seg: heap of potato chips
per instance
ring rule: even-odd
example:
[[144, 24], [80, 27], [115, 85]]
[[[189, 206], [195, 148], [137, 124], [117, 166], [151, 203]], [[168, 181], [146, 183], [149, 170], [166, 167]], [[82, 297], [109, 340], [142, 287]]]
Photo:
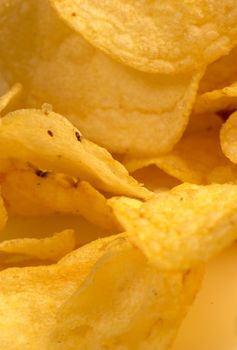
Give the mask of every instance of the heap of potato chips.
[[163, 1], [129, 0], [1, 0], [0, 11], [0, 226], [2, 233], [0, 247], [0, 348], [6, 350], [114, 350], [145, 349], [164, 350], [170, 348], [181, 323], [199, 288], [205, 263], [237, 238], [237, 10], [236, 0]]

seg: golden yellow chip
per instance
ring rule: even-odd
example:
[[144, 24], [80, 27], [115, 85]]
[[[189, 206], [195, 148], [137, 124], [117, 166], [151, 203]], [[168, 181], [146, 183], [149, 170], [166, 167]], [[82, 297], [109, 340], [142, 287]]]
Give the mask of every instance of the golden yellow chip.
[[73, 230], [66, 230], [55, 234], [51, 237], [43, 238], [44, 239], [28, 238], [18, 239], [3, 241], [0, 245], [0, 267], [13, 266], [18, 266], [24, 263], [30, 262], [31, 260], [36, 261], [43, 261], [56, 262], [64, 256], [72, 251], [75, 247], [75, 236]]
[[231, 115], [223, 125], [220, 135], [221, 145], [222, 149], [224, 153], [231, 161], [232, 162], [236, 164], [237, 162], [237, 112], [236, 112]]
[[[51, 59], [39, 60], [34, 74], [26, 103], [34, 107], [45, 101], [52, 103], [55, 109], [68, 117], [81, 131], [86, 137], [111, 151], [115, 153], [146, 154], [159, 154], [169, 151], [181, 137], [187, 124], [189, 114], [195, 98], [201, 73], [194, 73], [180, 74], [175, 76], [157, 75], [148, 74], [136, 71], [114, 61], [89, 45], [80, 36], [70, 35], [63, 39], [57, 52], [51, 55]], [[66, 87], [58, 92], [58, 87], [62, 84]]]
[[216, 183], [223, 184], [228, 183], [237, 184], [237, 166], [228, 161], [226, 165], [220, 165], [216, 167], [207, 175], [208, 183]]
[[29, 163], [37, 167], [42, 170], [50, 170], [70, 175], [87, 181], [97, 188], [113, 193], [129, 195], [142, 198], [149, 196], [150, 192], [146, 189], [142, 187], [129, 175], [127, 171], [119, 162], [115, 161], [109, 153], [104, 149], [85, 139], [78, 130], [65, 118], [51, 111], [48, 106], [44, 106], [41, 110], [21, 110], [10, 113], [1, 120], [0, 129], [0, 157], [3, 159], [14, 159]]
[[110, 204], [114, 209], [117, 216], [123, 226], [130, 235], [133, 244], [137, 245], [154, 264], [160, 269], [169, 270], [181, 270], [193, 266], [198, 263], [206, 261], [218, 253], [235, 240], [237, 236], [237, 186], [228, 184], [218, 185], [200, 186], [192, 184], [183, 184], [167, 192], [157, 194], [155, 198], [148, 201], [140, 206], [134, 204], [134, 200], [115, 198], [110, 200]]
[[199, 282], [200, 271], [192, 271], [185, 276], [185, 273], [162, 273], [149, 264], [139, 250], [132, 248], [130, 244], [120, 242], [100, 259], [82, 285], [65, 304], [59, 311], [55, 328], [50, 337], [48, 349], [62, 349], [66, 350], [79, 348], [84, 349], [150, 349], [167, 349], [173, 341], [180, 323], [187, 310], [187, 306], [191, 303]]
[[197, 113], [203, 113], [221, 111], [229, 110], [232, 111], [237, 108], [237, 82], [234, 83], [228, 86], [223, 87], [222, 89], [210, 91], [198, 96], [195, 103], [194, 108], [194, 112]]
[[204, 75], [200, 83], [199, 90], [199, 94], [204, 94], [205, 92], [209, 92], [217, 89], [219, 90], [234, 83], [237, 79], [237, 67], [236, 63], [237, 57], [237, 47], [234, 47], [228, 55], [222, 57], [208, 66]]
[[[169, 175], [175, 177], [181, 181], [199, 184], [205, 184], [210, 182], [209, 175], [217, 166], [229, 166], [230, 163], [223, 154], [220, 146], [219, 133], [222, 122], [220, 118], [213, 114], [207, 114], [203, 115], [193, 115], [190, 123], [182, 139], [171, 152], [163, 156], [157, 157], [141, 158], [125, 157], [123, 163], [130, 173], [138, 169], [145, 167], [152, 164], [161, 169]], [[159, 185], [159, 178], [156, 179]]]
[[14, 106], [15, 108], [15, 104], [14, 104], [19, 97], [22, 91], [22, 87], [21, 84], [15, 84], [12, 88], [3, 95], [0, 98], [0, 114], [9, 112], [12, 108], [10, 108]]
[[224, 123], [224, 113], [228, 115], [237, 108], [237, 6], [234, 0], [165, 1], [133, 0], [0, 0], [0, 228], [2, 235], [0, 246], [0, 350], [166, 350], [170, 348], [180, 325], [199, 288], [203, 272], [203, 264], [237, 239], [237, 164], [237, 126], [237, 111]]
[[121, 0], [51, 0], [59, 14], [69, 25], [82, 34], [94, 45], [127, 64], [144, 71], [164, 73], [176, 73], [180, 71], [190, 70], [199, 66], [205, 65], [228, 53], [237, 42], [237, 17], [236, 4], [234, 0], [228, 0], [224, 2], [220, 0], [182, 1], [183, 2], [173, 0], [159, 1], [137, 0], [133, 1]]
[[26, 170], [12, 170], [3, 177], [2, 184], [2, 194], [7, 204], [8, 209], [12, 214], [27, 216], [36, 216], [47, 215], [57, 213], [80, 215], [99, 226], [109, 229], [117, 230], [118, 226], [111, 209], [107, 204], [106, 198], [88, 183], [84, 181], [77, 181], [69, 177], [63, 175], [47, 173], [36, 169], [35, 171], [30, 168]]
[[199, 268], [193, 271], [185, 271], [174, 273], [160, 272], [150, 265], [142, 253], [129, 243], [126, 237], [120, 235], [93, 242], [73, 252], [61, 260], [58, 264], [44, 267], [13, 268], [0, 272], [0, 283], [2, 287], [0, 291], [0, 343], [7, 350], [23, 348], [27, 350], [38, 349], [65, 349], [83, 348], [91, 349], [102, 348], [103, 343], [111, 350], [116, 346], [131, 348], [138, 346], [154, 347], [159, 342], [160, 349], [164, 349], [170, 345], [199, 285], [202, 272]]
[[11, 268], [0, 272], [0, 286], [0, 344], [6, 350], [20, 349], [31, 350], [46, 349], [45, 344], [48, 334], [55, 323], [56, 312], [59, 308], [72, 294], [81, 284], [95, 263], [105, 251], [108, 244], [111, 240], [110, 236], [108, 239], [91, 243], [91, 244], [69, 254], [68, 258], [63, 259], [62, 263], [55, 265], [34, 267], [16, 268]]
[[[15, 33], [18, 29], [13, 27], [7, 38], [7, 44], [0, 46], [0, 51], [6, 54], [0, 60], [6, 61], [6, 67], [8, 82], [13, 83], [18, 78], [26, 88], [25, 94], [24, 105], [39, 108], [43, 102], [51, 103], [56, 111], [70, 119], [88, 139], [93, 141], [114, 153], [147, 154], [159, 154], [170, 151], [174, 145], [181, 137], [187, 124], [189, 114], [195, 98], [201, 73], [197, 72], [192, 72], [170, 76], [159, 74], [150, 74], [137, 71], [115, 61], [95, 48], [83, 39], [80, 35], [69, 29], [51, 8], [47, 0], [37, 1], [37, 11], [34, 3], [24, 0], [21, 5], [17, 1], [16, 9], [8, 14], [10, 21], [19, 25], [15, 18], [20, 13], [24, 2], [29, 17], [35, 18], [34, 29], [37, 33], [37, 44], [32, 45], [32, 28], [27, 28], [23, 15], [23, 28], [19, 39], [26, 44], [21, 47], [15, 45]], [[19, 69], [14, 68], [15, 56], [9, 57], [8, 52], [15, 49], [17, 58]], [[28, 58], [29, 62], [24, 61]]]

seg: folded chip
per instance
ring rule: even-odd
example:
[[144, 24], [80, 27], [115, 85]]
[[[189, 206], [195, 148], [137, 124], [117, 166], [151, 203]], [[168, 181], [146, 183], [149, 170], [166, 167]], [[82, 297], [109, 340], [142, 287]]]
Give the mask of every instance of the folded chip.
[[71, 253], [55, 265], [40, 267], [13, 268], [0, 272], [0, 282], [2, 287], [0, 291], [0, 343], [6, 350], [19, 349], [72, 349], [76, 348], [89, 349], [103, 348], [112, 349], [120, 348], [129, 349], [155, 348], [161, 350], [165, 349], [170, 345], [185, 314], [198, 288], [202, 274], [201, 268], [190, 271], [174, 272], [161, 272], [151, 265], [139, 250], [129, 243], [125, 235], [120, 235], [107, 238], [93, 242]]
[[49, 170], [70, 175], [79, 179], [88, 181], [93, 186], [104, 191], [116, 194], [122, 194], [142, 198], [150, 196], [150, 192], [137, 183], [132, 177], [130, 177], [127, 171], [119, 162], [114, 160], [108, 151], [85, 139], [77, 129], [65, 118], [51, 111], [49, 106], [43, 106], [41, 111], [32, 109], [20, 110], [10, 113], [1, 119], [0, 128], [0, 157], [3, 159], [15, 159], [23, 162], [30, 163], [41, 170]]
[[237, 44], [237, 15], [236, 4], [234, 0], [210, 0], [193, 1], [185, 0], [181, 2], [173, 0], [160, 1], [138, 0], [133, 1], [121, 0], [51, 0], [59, 14], [67, 23], [77, 31], [83, 34], [85, 38], [98, 47], [117, 59], [140, 70], [152, 72], [167, 73], [176, 73], [180, 71], [191, 70], [199, 66], [205, 65], [228, 53]]
[[64, 230], [64, 231], [57, 233], [50, 237], [40, 239], [32, 238], [21, 238], [10, 240], [6, 240], [0, 243], [0, 268], [11, 266], [20, 266], [24, 264], [29, 264], [30, 266], [31, 261], [37, 262], [42, 264], [42, 262], [55, 262], [59, 260], [64, 256], [71, 252], [75, 247], [75, 236], [73, 230]]
[[67, 214], [80, 215], [89, 221], [103, 228], [116, 230], [119, 226], [115, 218], [111, 209], [108, 205], [105, 197], [87, 182], [83, 181], [78, 181], [70, 177], [65, 176], [62, 174], [53, 174], [49, 172], [44, 172], [38, 169], [29, 168], [24, 170], [16, 169], [9, 172], [4, 175], [1, 183], [2, 189], [2, 194], [7, 204], [8, 211], [14, 214], [27, 217], [30, 216], [39, 216], [57, 213]]
[[143, 204], [137, 200], [135, 201], [128, 198], [114, 198], [109, 201], [121, 223], [130, 236], [131, 241], [160, 269], [168, 271], [187, 269], [211, 258], [233, 242], [237, 236], [237, 185], [225, 184], [220, 185], [216, 184], [205, 186], [184, 183], [169, 191], [157, 194], [155, 198], [150, 200]]

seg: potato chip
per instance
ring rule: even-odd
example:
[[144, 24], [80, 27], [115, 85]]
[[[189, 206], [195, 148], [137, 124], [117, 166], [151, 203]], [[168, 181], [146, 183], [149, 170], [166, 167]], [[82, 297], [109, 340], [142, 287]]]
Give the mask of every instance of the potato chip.
[[92, 243], [73, 252], [56, 265], [34, 267], [16, 268], [11, 268], [0, 272], [0, 344], [5, 350], [22, 349], [28, 350], [37, 349], [45, 349], [43, 345], [46, 340], [46, 336], [55, 322], [56, 313], [58, 309], [72, 294], [81, 284], [95, 263], [105, 252], [109, 243], [113, 238], [110, 237], [104, 240], [99, 240]]
[[216, 183], [223, 184], [228, 183], [237, 184], [237, 167], [230, 162], [225, 165], [220, 165], [216, 167], [207, 175], [208, 183]]
[[[143, 154], [159, 154], [169, 151], [180, 138], [188, 122], [188, 117], [196, 95], [200, 73], [179, 74], [174, 77], [146, 74], [133, 70], [113, 61], [98, 51], [94, 50], [79, 37], [71, 36], [64, 39], [57, 53], [51, 56], [51, 60], [40, 61], [35, 70], [31, 90], [26, 103], [31, 106], [37, 106], [46, 100], [53, 104], [55, 109], [68, 117], [82, 132], [86, 137], [113, 152], [118, 153]], [[65, 89], [58, 91], [58, 86], [64, 83]]]
[[[193, 115], [190, 123], [182, 139], [171, 152], [163, 156], [157, 157], [141, 158], [125, 157], [123, 163], [130, 173], [138, 169], [152, 164], [161, 169], [169, 175], [175, 177], [181, 181], [199, 184], [204, 184], [208, 183], [210, 179], [208, 177], [212, 170], [218, 166], [227, 166], [231, 164], [228, 161], [224, 156], [221, 149], [219, 139], [219, 133], [222, 122], [218, 116], [210, 114], [211, 115]], [[157, 182], [159, 183], [159, 178], [157, 178]]]
[[[132, 349], [158, 345], [160, 349], [164, 349], [171, 343], [182, 320], [199, 286], [202, 269], [174, 273], [160, 272], [146, 261], [142, 253], [129, 243], [125, 235], [120, 235], [96, 241], [73, 252], [63, 258], [57, 265], [20, 268], [11, 268], [0, 272], [0, 343], [6, 350], [21, 349], [69, 349], [76, 348], [79, 343], [79, 348], [97, 349], [90, 344], [100, 346], [106, 344], [108, 349], [125, 348]], [[77, 310], [84, 311], [78, 314]], [[59, 320], [64, 323], [59, 324]]]
[[[32, 14], [37, 14], [37, 2], [30, 0], [1, 0], [0, 17], [0, 31], [1, 29], [0, 46], [1, 57], [0, 62], [1, 78], [7, 82], [11, 74], [14, 74], [16, 80], [12, 83], [21, 82], [19, 78], [25, 75], [30, 67], [28, 66], [33, 64], [33, 53], [37, 43], [37, 37], [36, 18]], [[24, 88], [28, 89], [30, 87], [24, 84]]]
[[32, 260], [46, 261], [56, 262], [64, 256], [72, 251], [75, 247], [75, 235], [73, 230], [65, 230], [55, 234], [51, 237], [41, 239], [31, 238], [22, 238], [11, 240], [7, 240], [0, 243], [0, 266], [19, 266], [19, 264], [26, 263]]
[[104, 149], [85, 139], [73, 125], [63, 117], [51, 111], [48, 106], [44, 106], [41, 110], [21, 110], [10, 113], [1, 119], [0, 128], [0, 153], [2, 159], [15, 159], [24, 162], [28, 162], [41, 169], [64, 173], [87, 181], [97, 188], [110, 192], [118, 194], [124, 194], [142, 198], [149, 196], [150, 192], [146, 189], [141, 187], [128, 173], [124, 167], [119, 162], [115, 161], [109, 153]]
[[13, 170], [4, 176], [2, 183], [2, 194], [7, 204], [8, 210], [12, 213], [17, 215], [30, 216], [47, 215], [55, 213], [63, 213], [68, 214], [81, 215], [89, 221], [108, 229], [115, 229], [119, 227], [114, 217], [111, 209], [107, 204], [105, 197], [91, 186], [90, 184], [84, 181], [78, 181], [60, 174], [53, 174], [36, 170], [29, 169], [27, 170]]
[[172, 0], [155, 2], [146, 0], [138, 1], [119, 0], [115, 1], [103, 0], [51, 0], [59, 14], [67, 23], [77, 31], [83, 34], [85, 38], [93, 44], [119, 60], [140, 70], [152, 72], [167, 73], [176, 73], [180, 71], [190, 70], [199, 66], [205, 65], [228, 53], [237, 42], [237, 15], [236, 4], [234, 0], [228, 0], [224, 2], [219, 0], [202, 0], [197, 2], [186, 0], [181, 2]]
[[220, 135], [221, 146], [224, 153], [231, 161], [232, 162], [236, 164], [237, 162], [237, 112], [234, 112], [223, 125]]
[[215, 90], [220, 90], [225, 87], [230, 85], [237, 81], [237, 67], [236, 63], [237, 57], [237, 47], [234, 47], [228, 55], [222, 57], [208, 66], [204, 75], [200, 82], [199, 90], [199, 94], [204, 94], [205, 92], [209, 92]]
[[7, 221], [8, 216], [5, 207], [2, 197], [0, 195], [0, 229], [1, 231], [4, 227]]
[[225, 86], [224, 88], [207, 92], [197, 97], [194, 107], [194, 112], [197, 113], [203, 113], [220, 111], [224, 110], [228, 110], [233, 111], [231, 110], [237, 109], [237, 81], [229, 86]]
[[16, 84], [8, 91], [2, 96], [0, 98], [0, 114], [9, 112], [13, 103], [14, 107], [15, 106], [14, 102], [16, 102], [17, 98], [18, 98], [22, 91], [22, 85], [18, 83], [19, 84]]
[[75, 233], [76, 245], [77, 248], [89, 243], [99, 238], [106, 237], [117, 232], [122, 232], [120, 227], [120, 231], [112, 229], [111, 230], [103, 229], [99, 226], [97, 226], [84, 219], [83, 217], [70, 214], [52, 214], [47, 216], [47, 218], [43, 218], [40, 216], [34, 217], [14, 216], [9, 213], [9, 218], [6, 225], [2, 231], [0, 237], [0, 242], [7, 240], [13, 240], [21, 238], [36, 238], [40, 239], [45, 238], [52, 236], [56, 232], [60, 232], [68, 228], [72, 229]]
[[[181, 137], [187, 124], [189, 114], [193, 104], [201, 75], [199, 72], [178, 74], [174, 77], [160, 74], [149, 74], [140, 72], [116, 62], [89, 44], [78, 34], [68, 28], [65, 24], [50, 7], [46, 0], [42, 0], [38, 3], [36, 11], [33, 3], [29, 12], [35, 19], [37, 30], [37, 46], [32, 48], [30, 38], [28, 42], [29, 47], [16, 48], [19, 66], [22, 62], [23, 67], [16, 70], [7, 66], [5, 70], [8, 71], [8, 82], [11, 83], [18, 79], [27, 87], [25, 95], [24, 106], [35, 107], [39, 108], [43, 102], [47, 102], [53, 104], [55, 110], [68, 118], [76, 125], [86, 138], [106, 148], [111, 152], [137, 154], [159, 154], [169, 151]], [[14, 47], [15, 31], [13, 26], [11, 35], [8, 40], [8, 47], [2, 47], [0, 42], [0, 50], [6, 53]], [[34, 52], [34, 60], [29, 54], [29, 63], [25, 62], [26, 57], [25, 50]], [[25, 33], [21, 35], [21, 41], [25, 42], [25, 36], [29, 36], [29, 28], [25, 27]], [[14, 12], [9, 17], [13, 22]], [[14, 64], [15, 57], [10, 58]], [[63, 89], [57, 88], [64, 85]], [[29, 5], [29, 1], [23, 0]], [[27, 65], [28, 71], [24, 71]]]
[[191, 184], [183, 184], [167, 192], [157, 194], [155, 198], [148, 201], [142, 205], [140, 207], [128, 198], [122, 199], [118, 198], [111, 199], [110, 203], [121, 223], [129, 234], [133, 243], [139, 247], [146, 255], [159, 269], [170, 270], [178, 270], [191, 267], [198, 263], [206, 261], [218, 253], [235, 240], [237, 236], [237, 186], [228, 184], [203, 186]]
[[128, 243], [120, 244], [109, 252], [100, 260], [81, 286], [59, 311], [55, 329], [50, 338], [48, 349], [107, 349], [167, 349], [170, 345], [175, 336], [180, 323], [195, 293], [198, 283], [200, 271], [192, 272], [185, 277], [185, 273], [162, 273], [149, 264], [139, 250], [133, 249]]

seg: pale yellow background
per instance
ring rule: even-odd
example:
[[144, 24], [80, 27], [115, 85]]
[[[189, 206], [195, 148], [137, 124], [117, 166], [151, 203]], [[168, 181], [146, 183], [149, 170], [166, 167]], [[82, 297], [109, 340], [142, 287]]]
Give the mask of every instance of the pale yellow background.
[[202, 288], [196, 299], [196, 300], [182, 326], [175, 344], [172, 350], [237, 350], [237, 242], [232, 247], [224, 252], [218, 257], [208, 264], [205, 277], [202, 286]]

